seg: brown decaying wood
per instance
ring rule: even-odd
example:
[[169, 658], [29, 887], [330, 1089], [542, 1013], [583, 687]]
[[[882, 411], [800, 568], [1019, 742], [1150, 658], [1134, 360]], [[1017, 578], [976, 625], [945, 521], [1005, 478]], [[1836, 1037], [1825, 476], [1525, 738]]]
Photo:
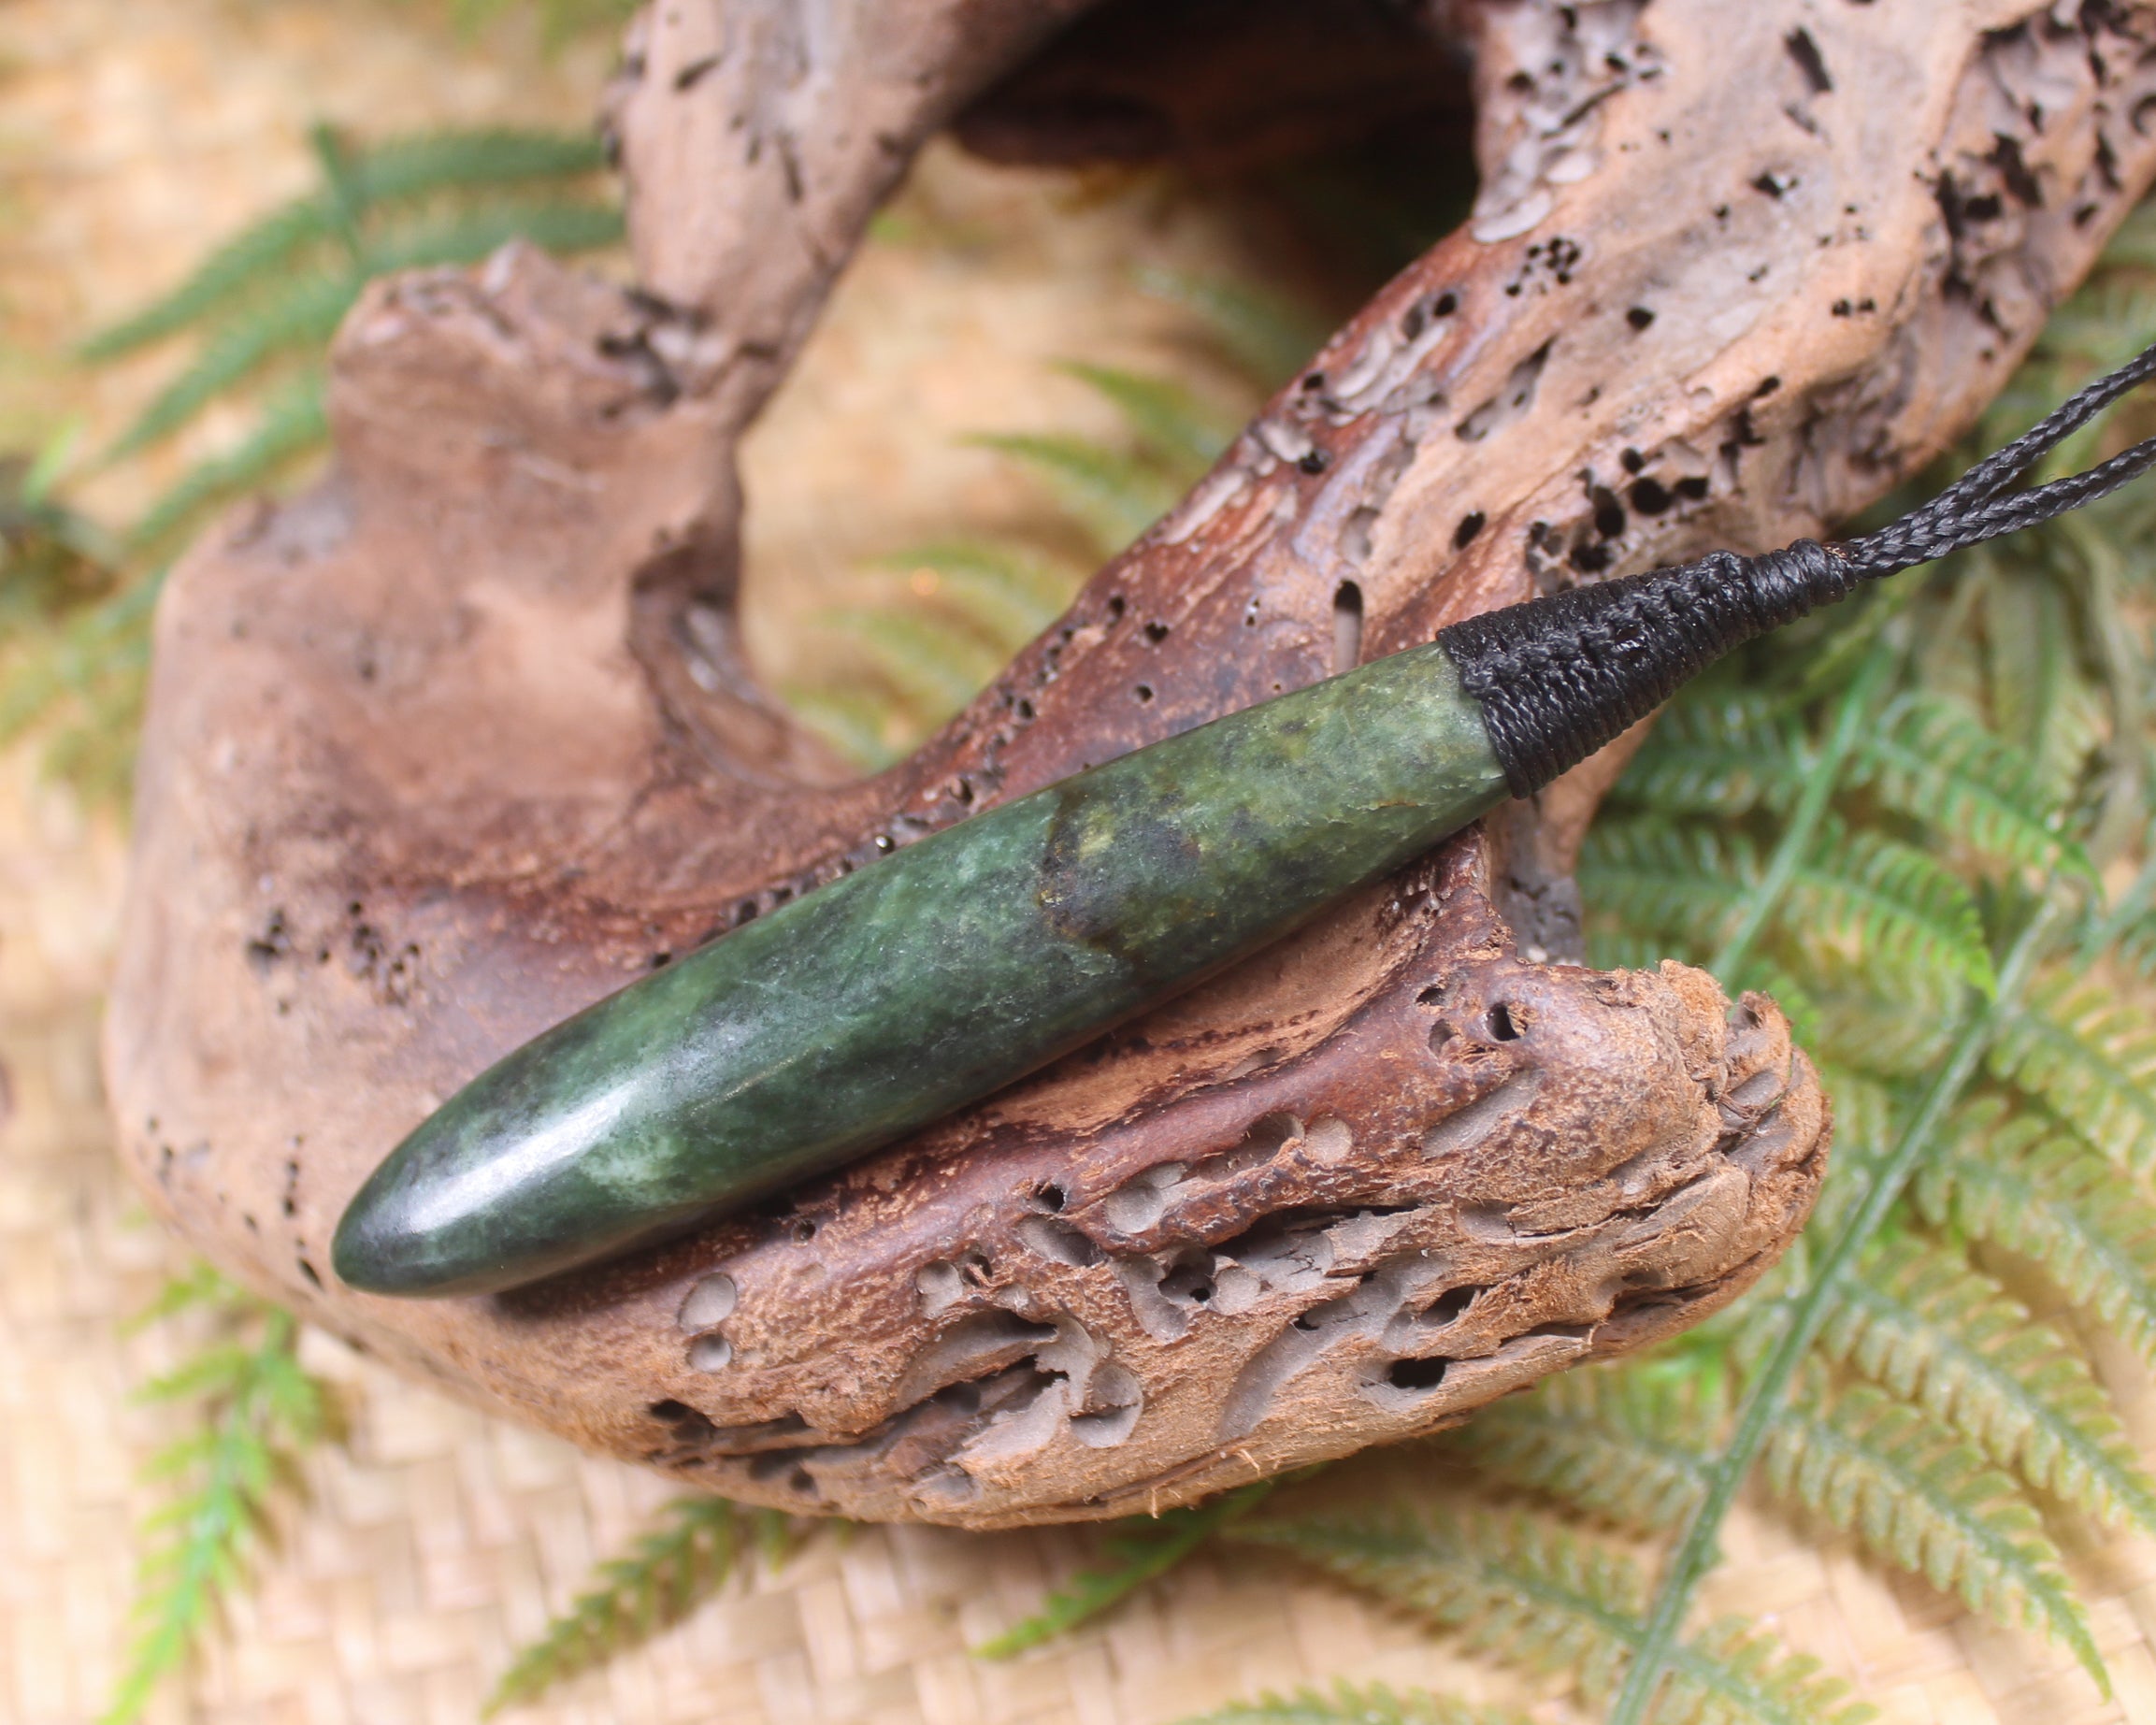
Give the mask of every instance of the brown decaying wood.
[[1365, 657], [1538, 588], [1814, 530], [1870, 500], [1970, 422], [2154, 170], [2149, 9], [1986, 0], [1870, 7], [1782, 0], [1466, 4], [1433, 22], [1473, 46], [1485, 190], [1473, 219], [1382, 292], [1263, 413], [1186, 502], [1121, 558], [948, 729], [888, 774], [853, 783], [749, 683], [734, 648], [735, 438], [783, 372], [863, 223], [921, 139], [1082, 7], [944, 0], [819, 7], [678, 0], [643, 20], [617, 105], [644, 296], [631, 298], [515, 250], [481, 270], [381, 283], [348, 321], [335, 352], [336, 474], [309, 496], [237, 521], [176, 570], [161, 608], [128, 918], [106, 1052], [122, 1142], [157, 1207], [222, 1264], [399, 1364], [576, 1439], [762, 1502], [984, 1527], [1162, 1508], [1259, 1473], [1437, 1427], [1555, 1367], [1671, 1331], [1734, 1296], [1801, 1225], [1824, 1162], [1823, 1099], [1768, 1002], [1731, 1007], [1697, 971], [1601, 975], [1568, 962], [1577, 917], [1565, 870], [1607, 770], [1601, 765], [1358, 898], [1296, 939], [1052, 1071], [768, 1212], [519, 1296], [425, 1304], [362, 1299], [326, 1282], [325, 1241], [363, 1173], [438, 1100], [493, 1057], [668, 955], [977, 807], [1336, 668], [1343, 582], [1360, 593]]

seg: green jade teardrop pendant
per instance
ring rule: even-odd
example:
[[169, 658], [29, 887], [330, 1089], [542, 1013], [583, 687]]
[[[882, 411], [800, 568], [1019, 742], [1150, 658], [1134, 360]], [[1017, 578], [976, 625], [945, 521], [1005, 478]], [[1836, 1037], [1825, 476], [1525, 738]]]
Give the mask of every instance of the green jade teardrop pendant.
[[1717, 551], [1692, 563], [1537, 598], [1450, 625], [1434, 641], [1213, 722], [966, 820], [795, 900], [586, 1009], [496, 1063], [416, 1128], [366, 1182], [342, 1216], [332, 1248], [336, 1272], [351, 1287], [381, 1294], [448, 1295], [504, 1289], [678, 1230], [855, 1158], [1012, 1082], [1261, 946], [1463, 827], [1508, 794], [1526, 797], [1612, 739], [1723, 653], [1878, 578], [2079, 507], [2156, 464], [2156, 438], [2069, 479], [2009, 489], [2040, 454], [2156, 370], [2156, 347], [2086, 389], [1922, 507], [1879, 531], [1828, 548], [1806, 539], [1755, 558]]
[[755, 920], [565, 1021], [486, 1071], [410, 1136], [355, 1198], [334, 1241], [336, 1272], [352, 1287], [385, 1293], [440, 1294], [495, 1289], [594, 1258], [750, 1200], [854, 1158], [1029, 1071], [1283, 933], [1348, 889], [1406, 862], [1504, 798], [1507, 786], [1475, 707], [1441, 647], [1430, 645], [1226, 717], [940, 831]]

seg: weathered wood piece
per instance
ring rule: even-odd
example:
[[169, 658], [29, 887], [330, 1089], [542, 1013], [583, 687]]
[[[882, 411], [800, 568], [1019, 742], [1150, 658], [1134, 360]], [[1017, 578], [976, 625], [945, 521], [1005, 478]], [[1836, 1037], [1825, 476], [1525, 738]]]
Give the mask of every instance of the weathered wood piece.
[[403, 1365], [577, 1439], [764, 1502], [987, 1527], [1164, 1507], [1264, 1472], [1434, 1428], [1547, 1371], [1681, 1328], [1748, 1285], [1802, 1222], [1822, 1167], [1824, 1103], [1769, 1003], [1729, 1005], [1697, 971], [1602, 975], [1574, 965], [1570, 855], [1610, 766], [1600, 760], [1104, 1043], [758, 1215], [511, 1296], [413, 1304], [360, 1297], [328, 1281], [323, 1254], [339, 1209], [389, 1145], [491, 1058], [666, 956], [984, 806], [1546, 586], [1813, 532], [1877, 495], [1969, 422], [2155, 169], [2156, 20], [2147, 7], [1488, 0], [1432, 21], [1473, 48], [1484, 193], [1473, 221], [1383, 291], [1260, 416], [1207, 479], [937, 739], [890, 773], [855, 784], [753, 688], [733, 648], [734, 438], [783, 370], [862, 223], [919, 141], [1080, 8], [917, 0], [831, 8], [682, 0], [648, 17], [618, 106], [645, 297], [632, 299], [514, 251], [482, 271], [383, 283], [353, 312], [336, 352], [337, 473], [306, 497], [248, 516], [175, 571], [160, 616], [124, 954], [108, 1029], [108, 1069], [123, 1146], [158, 1207], [223, 1264]]

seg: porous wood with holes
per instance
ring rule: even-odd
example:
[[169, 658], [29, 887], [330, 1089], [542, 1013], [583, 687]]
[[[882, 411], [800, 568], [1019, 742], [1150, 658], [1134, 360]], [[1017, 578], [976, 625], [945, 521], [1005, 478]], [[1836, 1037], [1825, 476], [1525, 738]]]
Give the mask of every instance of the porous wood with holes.
[[1570, 858], [1613, 763], [1603, 759], [1146, 1020], [855, 1168], [663, 1248], [498, 1299], [415, 1303], [360, 1298], [328, 1280], [326, 1240], [357, 1182], [429, 1108], [496, 1056], [649, 966], [985, 804], [1540, 589], [1817, 530], [1871, 500], [1969, 424], [2155, 169], [2156, 16], [2148, 7], [1969, 0], [1871, 7], [1800, 0], [1488, 0], [1418, 13], [1413, 25], [1470, 56], [1482, 191], [1471, 221], [1383, 290], [1264, 410], [1209, 475], [943, 732], [890, 772], [854, 781], [755, 688], [736, 648], [737, 438], [784, 371], [864, 224], [923, 139], [980, 99], [1007, 154], [1079, 0], [882, 0], [833, 7], [681, 0], [640, 19], [615, 103], [640, 290], [631, 295], [513, 249], [480, 270], [378, 283], [335, 349], [336, 473], [307, 496], [242, 518], [175, 570], [159, 615], [132, 889], [105, 1052], [121, 1142], [156, 1206], [221, 1263], [395, 1362], [594, 1446], [767, 1503], [988, 1527], [1162, 1508], [1259, 1474], [1440, 1426], [1551, 1369], [1670, 1332], [1734, 1297], [1802, 1225], [1826, 1154], [1821, 1093], [1770, 1002], [1730, 1003], [1697, 971], [1600, 974], [1578, 964]]

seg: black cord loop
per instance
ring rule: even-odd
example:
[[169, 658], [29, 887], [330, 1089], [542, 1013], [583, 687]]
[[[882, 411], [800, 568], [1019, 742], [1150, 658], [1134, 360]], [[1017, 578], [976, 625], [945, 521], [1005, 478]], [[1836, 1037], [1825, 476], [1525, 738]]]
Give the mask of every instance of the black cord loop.
[[1857, 585], [2041, 523], [2103, 497], [2156, 465], [2156, 438], [2146, 440], [2084, 472], [2022, 490], [2005, 489], [2045, 454], [2125, 393], [2156, 375], [2156, 345], [2084, 388], [2021, 437], [1976, 464], [1931, 501], [1876, 532], [1829, 546], [1806, 539], [1754, 557], [1719, 550], [1688, 564], [1574, 589], [1463, 620], [1437, 637], [1482, 710], [1488, 737], [1515, 797], [1528, 797], [1646, 715], [1706, 666], [1741, 643], [1847, 597]]

